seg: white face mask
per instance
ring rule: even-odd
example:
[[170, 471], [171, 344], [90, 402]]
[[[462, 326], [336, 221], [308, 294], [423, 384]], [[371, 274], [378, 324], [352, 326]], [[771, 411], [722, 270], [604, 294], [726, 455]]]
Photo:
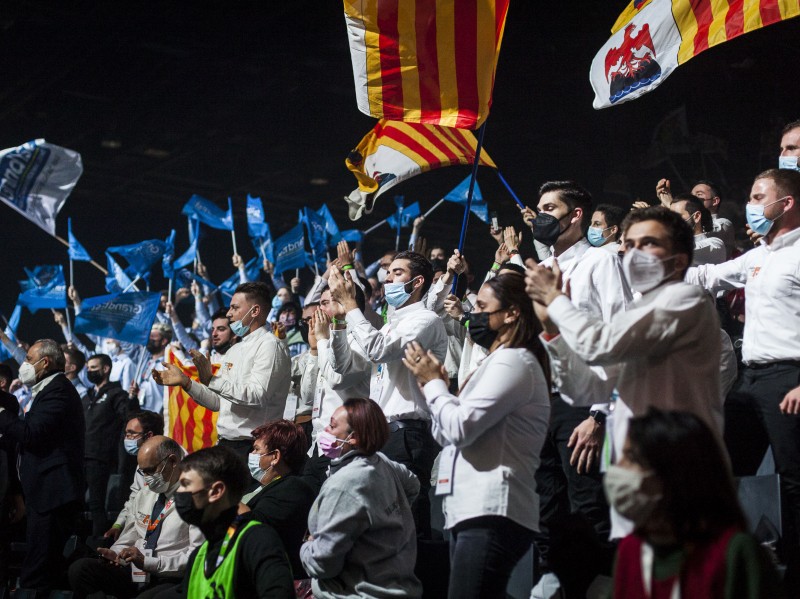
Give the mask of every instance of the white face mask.
[[113, 358], [115, 356], [120, 352], [120, 346], [110, 340], [106, 339], [103, 344], [103, 353]]
[[648, 494], [642, 490], [643, 483], [656, 474], [652, 472], [640, 472], [614, 465], [610, 465], [605, 475], [603, 485], [609, 503], [624, 517], [630, 520], [638, 527], [645, 524], [662, 498], [661, 494]]
[[169, 480], [164, 478], [163, 473], [166, 468], [166, 464], [161, 472], [157, 472], [149, 476], [144, 476], [145, 483], [151, 491], [158, 494], [166, 492], [170, 486]]
[[798, 156], [779, 156], [779, 169], [788, 169], [798, 171], [800, 171], [800, 166], [798, 163]]
[[36, 374], [35, 365], [42, 361], [44, 358], [40, 359], [40, 360], [33, 364], [25, 362], [20, 366], [19, 371], [19, 378], [22, 383], [27, 386], [33, 386], [36, 382]]
[[626, 251], [622, 267], [626, 278], [632, 290], [644, 293], [657, 287], [660, 283], [673, 274], [675, 270], [665, 273], [664, 262], [673, 259], [675, 255], [662, 259], [638, 249], [633, 248]]
[[269, 453], [265, 454], [250, 453], [248, 456], [248, 466], [252, 477], [259, 482], [261, 482], [265, 475], [272, 469], [272, 464], [265, 470], [260, 469], [260, 461], [263, 456], [269, 455]]

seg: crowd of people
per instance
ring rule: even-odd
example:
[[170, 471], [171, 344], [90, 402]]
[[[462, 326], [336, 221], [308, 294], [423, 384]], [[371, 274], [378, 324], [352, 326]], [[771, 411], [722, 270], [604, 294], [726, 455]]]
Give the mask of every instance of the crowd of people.
[[[53, 589], [68, 589], [79, 599], [99, 593], [122, 598], [315, 597], [320, 599], [434, 597], [432, 576], [446, 577], [449, 598], [503, 598], [514, 567], [535, 547], [536, 575], [530, 597], [584, 597], [599, 585], [612, 597], [772, 597], [798, 594], [800, 573], [800, 316], [794, 302], [800, 294], [800, 120], [785, 127], [780, 166], [755, 176], [746, 206], [747, 226], [738, 237], [731, 221], [720, 216], [721, 190], [711, 181], [700, 181], [688, 192], [672, 196], [669, 180], [658, 181], [653, 200], [628, 207], [595, 203], [590, 193], [575, 181], [542, 184], [536, 205], [521, 210], [521, 227], [490, 228], [497, 245], [492, 268], [481, 280], [458, 250], [450, 252], [422, 238], [424, 218], [416, 219], [409, 251], [388, 251], [366, 268], [359, 258], [364, 249], [341, 242], [327, 269], [302, 296], [298, 277], [286, 284], [265, 260], [259, 280], [250, 281], [240, 255], [232, 257], [242, 279], [227, 307], [218, 293], [194, 282], [171, 298], [165, 291], [146, 348], [111, 339], [74, 335], [62, 313], [54, 313], [65, 339], [15, 343], [0, 332], [13, 363], [0, 364], [0, 571], [4, 583], [45, 596]], [[782, 519], [778, 548], [756, 536], [737, 497], [734, 477], [755, 476], [769, 447], [780, 479]], [[178, 386], [199, 405], [216, 413], [217, 445], [190, 452], [170, 436], [168, 392]], [[449, 560], [432, 568], [420, 563], [436, 543], [448, 543]], [[25, 526], [19, 573], [9, 543]], [[536, 256], [519, 255], [526, 226], [533, 237]], [[68, 288], [76, 314], [82, 309], [79, 291]]]

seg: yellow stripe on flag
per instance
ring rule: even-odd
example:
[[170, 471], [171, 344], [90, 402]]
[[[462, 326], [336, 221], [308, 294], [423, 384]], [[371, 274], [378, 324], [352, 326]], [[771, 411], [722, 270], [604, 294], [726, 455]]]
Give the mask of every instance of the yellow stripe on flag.
[[494, 72], [497, 57], [495, 51], [495, 1], [488, 2], [478, 2], [477, 29], [477, 87], [479, 102], [479, 109], [480, 121], [488, 116], [492, 90]]
[[[377, 29], [377, 24], [367, 22], [365, 34], [367, 77], [368, 96], [372, 115], [378, 118], [382, 118], [383, 114], [383, 102], [379, 36]], [[363, 17], [377, 14], [377, 0], [366, 0], [366, 8], [363, 12]]]
[[729, 4], [727, 0], [710, 0], [713, 16], [713, 20], [709, 30], [709, 47], [714, 46], [727, 40], [725, 25], [726, 18], [729, 8]]
[[399, 39], [403, 40], [403, 44], [400, 46], [399, 55], [401, 70], [403, 101], [405, 112], [404, 120], [418, 122], [421, 117], [421, 104], [419, 71], [417, 67], [415, 17], [415, 2], [398, 2], [398, 16], [397, 25]]
[[763, 25], [760, 13], [760, 0], [744, 0], [743, 4], [744, 20], [744, 33], [746, 33], [762, 27]]
[[786, 19], [800, 15], [800, 0], [778, 0], [779, 9], [782, 19]]
[[653, 0], [648, 0], [641, 5], [637, 10], [634, 5], [634, 1], [632, 0], [625, 10], [616, 21], [611, 30], [612, 35], [621, 29], [648, 4]]
[[455, 125], [458, 115], [457, 110], [448, 109], [448, 107], [458, 107], [458, 87], [457, 83], [455, 51], [456, 46], [455, 35], [455, 26], [454, 3], [450, 0], [436, 0], [436, 37], [440, 98], [440, 105], [446, 109], [442, 111], [441, 125]]
[[692, 10], [690, 0], [673, 0], [672, 10], [674, 18], [682, 38], [678, 53], [678, 64], [683, 64], [694, 56], [694, 40], [697, 33], [698, 27], [696, 19]]

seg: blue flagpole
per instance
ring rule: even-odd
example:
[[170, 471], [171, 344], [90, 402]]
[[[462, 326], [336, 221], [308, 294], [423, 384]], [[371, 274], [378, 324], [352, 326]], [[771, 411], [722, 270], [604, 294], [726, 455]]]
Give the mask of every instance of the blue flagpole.
[[[464, 217], [462, 224], [461, 234], [458, 248], [459, 254], [463, 254], [463, 248], [465, 240], [475, 185], [482, 147], [486, 122], [484, 121], [479, 130], [475, 155], [469, 187], [467, 200]], [[451, 293], [455, 294], [458, 281], [458, 274], [454, 278]]]
[[524, 209], [525, 207], [524, 205], [513, 191], [500, 172], [499, 169], [494, 169], [501, 181], [507, 189], [519, 206], [520, 208]]

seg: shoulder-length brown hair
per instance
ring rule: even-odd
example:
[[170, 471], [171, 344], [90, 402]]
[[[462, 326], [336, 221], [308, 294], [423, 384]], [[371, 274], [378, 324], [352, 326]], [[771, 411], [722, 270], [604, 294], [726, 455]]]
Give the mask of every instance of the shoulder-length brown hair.
[[364, 398], [352, 398], [345, 401], [343, 406], [347, 414], [347, 421], [357, 441], [359, 450], [366, 455], [371, 456], [384, 447], [388, 441], [390, 434], [389, 427], [382, 409], [373, 400]]

